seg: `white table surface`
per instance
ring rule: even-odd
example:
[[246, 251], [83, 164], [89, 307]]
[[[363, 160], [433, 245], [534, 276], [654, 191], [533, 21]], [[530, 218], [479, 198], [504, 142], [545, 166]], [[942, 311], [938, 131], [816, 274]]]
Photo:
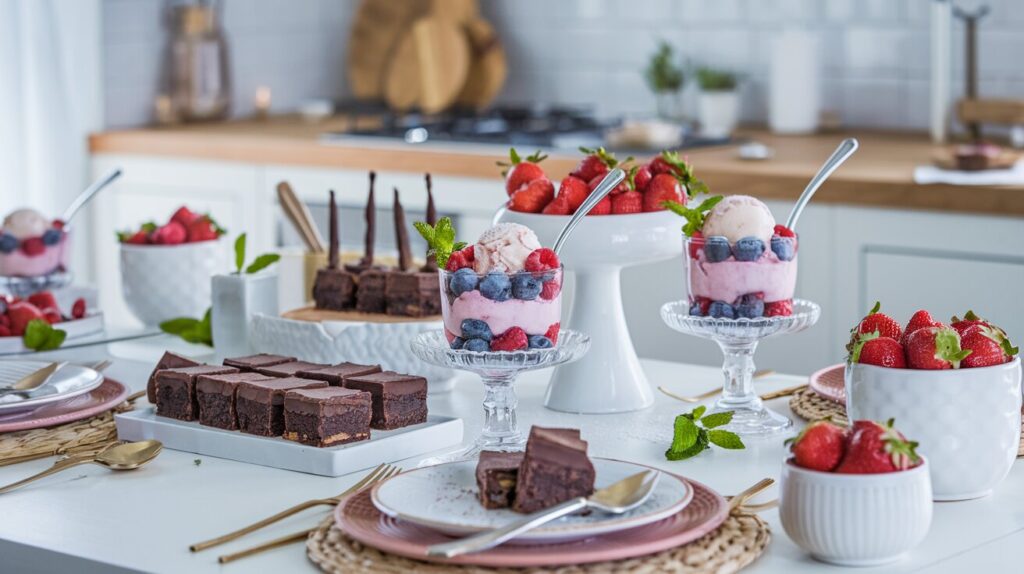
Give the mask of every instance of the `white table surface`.
[[[235, 542], [197, 554], [188, 552], [189, 544], [225, 533], [306, 499], [333, 496], [366, 474], [362, 471], [340, 478], [326, 478], [167, 450], [138, 472], [114, 473], [96, 466], [78, 467], [0, 497], [0, 572], [314, 572], [301, 543], [222, 566], [215, 557], [315, 525], [326, 513], [322, 510], [311, 510]], [[658, 394], [653, 409], [618, 415], [572, 415], [546, 410], [541, 403], [548, 372], [541, 371], [521, 377], [519, 420], [525, 430], [532, 424], [579, 427], [593, 454], [646, 463], [699, 480], [725, 494], [735, 493], [764, 477], [778, 478], [783, 454], [782, 438], [749, 443], [745, 451], [710, 450], [692, 460], [671, 462], [664, 459], [674, 416], [692, 407]], [[933, 523], [927, 539], [902, 562], [860, 572], [1021, 572], [1024, 559], [1024, 466], [1017, 464], [993, 496], [975, 501], [936, 504]], [[775, 509], [762, 514], [772, 528], [772, 542], [764, 555], [746, 570], [753, 573], [851, 571], [815, 562], [785, 536]], [[718, 369], [645, 359], [642, 363], [652, 383], [692, 395], [721, 383]], [[110, 350], [117, 360], [107, 374], [141, 390], [158, 353], [172, 342], [161, 337]], [[475, 436], [481, 425], [481, 386], [470, 376], [461, 377], [452, 393], [429, 398], [431, 412], [459, 415], [465, 418], [467, 439]], [[0, 485], [47, 468], [53, 460], [43, 460], [0, 468]], [[756, 383], [762, 392], [804, 382], [802, 377], [774, 375]], [[91, 355], [82, 350], [63, 352], [66, 357], [97, 360], [104, 349], [94, 349]], [[785, 398], [771, 402], [774, 408], [791, 416]], [[775, 486], [757, 500], [776, 498]], [[399, 462], [405, 468], [415, 467], [417, 459]], [[770, 366], [770, 358], [761, 356], [762, 366]]]

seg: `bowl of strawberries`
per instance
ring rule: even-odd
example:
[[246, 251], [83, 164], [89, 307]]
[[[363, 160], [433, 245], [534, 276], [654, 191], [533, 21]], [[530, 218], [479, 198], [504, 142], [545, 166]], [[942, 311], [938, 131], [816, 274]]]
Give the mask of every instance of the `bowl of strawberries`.
[[209, 214], [198, 214], [183, 205], [162, 225], [152, 222], [143, 223], [138, 229], [118, 233], [122, 287], [126, 304], [134, 315], [146, 325], [156, 325], [171, 318], [182, 317], [200, 317], [211, 304], [211, 276], [227, 267], [227, 247], [221, 239], [225, 232]]
[[815, 559], [844, 566], [875, 566], [897, 561], [924, 539], [930, 527], [933, 509], [929, 462], [917, 453], [918, 443], [909, 440], [895, 428], [893, 419], [883, 423], [870, 420], [857, 420], [847, 429], [828, 420], [811, 422], [796, 438], [789, 441], [791, 456], [784, 462], [781, 475], [779, 513], [784, 530], [796, 544], [809, 552]]
[[917, 311], [905, 326], [880, 311], [877, 305], [853, 330], [844, 374], [847, 412], [850, 418], [886, 419], [894, 416], [906, 431], [922, 441], [922, 454], [929, 458], [935, 500], [964, 500], [988, 495], [1008, 475], [1021, 443], [1021, 366], [1018, 352], [1003, 329], [969, 311], [963, 318], [953, 317], [948, 325], [936, 320], [925, 310]]

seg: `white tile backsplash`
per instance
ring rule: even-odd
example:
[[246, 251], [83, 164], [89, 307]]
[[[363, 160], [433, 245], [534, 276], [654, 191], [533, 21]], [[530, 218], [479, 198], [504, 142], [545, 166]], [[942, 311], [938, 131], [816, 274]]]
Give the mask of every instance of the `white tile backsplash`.
[[[509, 58], [509, 77], [500, 100], [515, 103], [534, 102], [590, 104], [603, 116], [652, 114], [655, 100], [645, 87], [641, 71], [661, 38], [669, 42], [690, 62], [729, 68], [742, 74], [743, 121], [764, 121], [771, 37], [789, 27], [820, 29], [824, 107], [839, 112], [846, 126], [926, 128], [929, 68], [929, 0], [591, 0], [480, 0], [482, 14], [496, 26]], [[346, 94], [345, 59], [349, 29], [358, 0], [224, 0], [224, 27], [231, 47], [234, 115], [249, 115], [256, 87], [271, 87], [274, 111], [292, 110], [304, 99], [315, 97], [343, 98]], [[165, 0], [103, 0], [106, 126], [123, 127], [150, 122], [166, 35], [162, 20]], [[993, 12], [980, 25], [981, 93], [1004, 96], [1024, 97], [1024, 70], [1018, 58], [1024, 50], [1024, 0], [986, 0]], [[954, 80], [963, 77], [962, 26], [957, 22], [954, 31]], [[958, 4], [973, 8], [979, 0], [961, 0]]]

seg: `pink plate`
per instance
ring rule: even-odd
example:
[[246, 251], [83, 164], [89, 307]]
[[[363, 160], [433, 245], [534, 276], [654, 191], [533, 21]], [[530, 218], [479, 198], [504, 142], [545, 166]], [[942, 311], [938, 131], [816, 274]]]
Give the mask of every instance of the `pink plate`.
[[47, 404], [34, 410], [15, 413], [7, 416], [0, 416], [0, 433], [48, 427], [84, 419], [111, 409], [125, 400], [129, 393], [128, 388], [121, 383], [107, 378], [101, 385], [89, 392], [66, 400]]
[[845, 364], [838, 364], [821, 369], [810, 376], [809, 383], [810, 388], [820, 395], [830, 400], [843, 404], [846, 402], [846, 394], [844, 378], [844, 374]]
[[718, 527], [728, 515], [727, 503], [719, 494], [698, 482], [686, 479], [694, 489], [693, 499], [682, 511], [662, 520], [643, 526], [577, 541], [539, 545], [505, 545], [481, 552], [448, 559], [426, 556], [427, 547], [437, 543], [450, 542], [452, 538], [430, 529], [383, 515], [373, 504], [369, 490], [364, 490], [350, 497], [335, 508], [336, 526], [355, 540], [382, 551], [414, 559], [434, 562], [495, 567], [538, 567], [617, 560], [652, 554], [691, 542]]

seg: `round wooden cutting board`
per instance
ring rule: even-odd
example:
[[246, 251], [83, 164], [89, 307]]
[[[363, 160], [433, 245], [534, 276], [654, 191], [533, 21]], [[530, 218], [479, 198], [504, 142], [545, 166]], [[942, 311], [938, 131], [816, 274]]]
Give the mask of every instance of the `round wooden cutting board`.
[[492, 26], [486, 21], [480, 18], [473, 18], [463, 26], [469, 42], [471, 51], [471, 63], [466, 81], [456, 101], [460, 105], [479, 109], [488, 106], [498, 94], [503, 86], [507, 76], [507, 65], [505, 52]]
[[431, 6], [431, 0], [363, 0], [356, 12], [349, 41], [346, 67], [351, 94], [357, 99], [381, 99], [383, 92], [383, 81], [385, 72], [396, 43], [414, 21], [429, 10]]
[[384, 96], [389, 106], [398, 111], [404, 111], [416, 106], [425, 113], [436, 113], [450, 106], [456, 100], [466, 80], [470, 66], [470, 49], [469, 42], [459, 23], [447, 17], [432, 15], [418, 19], [400, 39], [388, 66], [384, 84]]

